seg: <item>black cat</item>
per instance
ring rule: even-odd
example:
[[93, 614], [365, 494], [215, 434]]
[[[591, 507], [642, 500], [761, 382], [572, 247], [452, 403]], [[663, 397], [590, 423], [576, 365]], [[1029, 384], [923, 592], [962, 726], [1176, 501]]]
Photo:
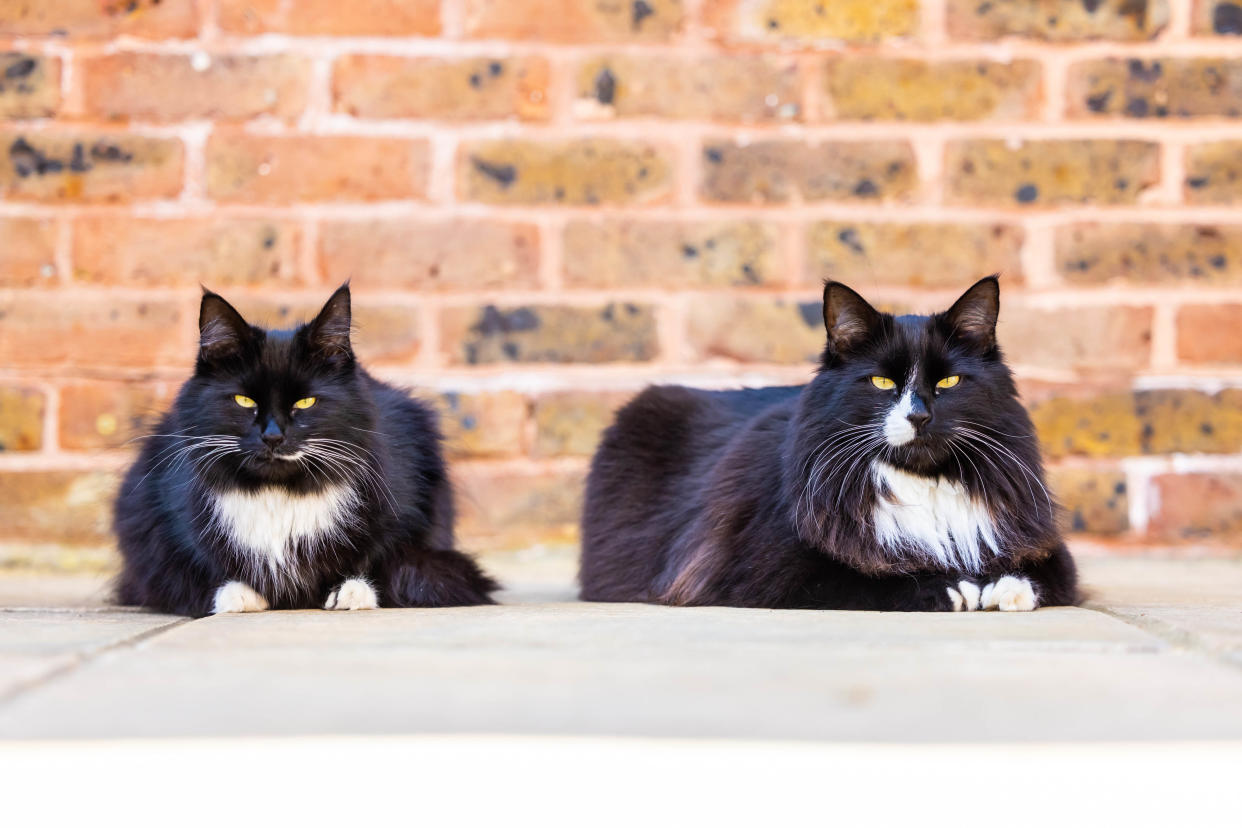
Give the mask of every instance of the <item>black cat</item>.
[[371, 377], [357, 362], [350, 344], [351, 306], [348, 285], [337, 290], [312, 322], [290, 331], [268, 331], [249, 325], [222, 297], [206, 291], [200, 309], [200, 346], [195, 371], [125, 477], [115, 508], [114, 523], [124, 563], [117, 590], [120, 602], [186, 615], [293, 608], [364, 609], [377, 607], [435, 607], [493, 603], [488, 594], [499, 587], [468, 556], [453, 549], [453, 506], [436, 418], [430, 410], [401, 391]]
[[858, 294], [837, 282], [825, 285], [823, 310], [828, 337], [817, 376], [806, 386], [711, 393], [677, 386], [648, 388], [619, 412], [594, 458], [587, 485], [580, 578], [583, 600], [786, 608], [901, 610], [1025, 610], [1077, 601], [1076, 568], [1057, 530], [1053, 502], [1046, 490], [1037, 440], [995, 339], [1000, 289], [994, 276], [976, 283], [944, 314], [896, 317], [876, 311]]

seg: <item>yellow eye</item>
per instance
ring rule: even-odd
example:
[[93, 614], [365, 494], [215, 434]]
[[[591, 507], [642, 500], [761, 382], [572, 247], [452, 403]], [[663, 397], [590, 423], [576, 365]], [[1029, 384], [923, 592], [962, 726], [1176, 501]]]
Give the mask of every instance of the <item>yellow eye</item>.
[[886, 390], [890, 390], [896, 387], [896, 383], [889, 378], [880, 376], [873, 376], [870, 378], [872, 385], [879, 389]]
[[940, 380], [936, 385], [936, 387], [942, 389], [947, 389], [956, 386], [960, 381], [960, 375], [953, 375]]
[[234, 396], [235, 403], [243, 408], [252, 409], [257, 407], [257, 403], [251, 398], [247, 396], [238, 394]]
[[299, 400], [294, 403], [294, 408], [301, 410], [308, 409], [317, 403], [317, 397], [308, 397]]

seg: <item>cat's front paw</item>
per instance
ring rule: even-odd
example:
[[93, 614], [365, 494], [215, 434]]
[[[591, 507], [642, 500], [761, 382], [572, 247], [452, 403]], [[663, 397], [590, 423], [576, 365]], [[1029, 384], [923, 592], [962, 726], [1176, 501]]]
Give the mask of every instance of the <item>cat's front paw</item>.
[[212, 614], [255, 612], [264, 611], [269, 608], [269, 603], [265, 598], [245, 583], [238, 581], [231, 581], [218, 588], [214, 594]]
[[981, 592], [979, 587], [971, 581], [961, 580], [954, 586], [946, 587], [954, 612], [973, 611], [980, 609], [981, 603]]
[[345, 581], [338, 587], [330, 592], [324, 606], [325, 610], [361, 610], [378, 608], [378, 597], [375, 591], [368, 582], [360, 578], [352, 578]]
[[982, 609], [986, 610], [1013, 611], [1032, 611], [1038, 606], [1037, 594], [1028, 578], [1017, 576], [1004, 576], [994, 582], [987, 584], [982, 591], [981, 599]]

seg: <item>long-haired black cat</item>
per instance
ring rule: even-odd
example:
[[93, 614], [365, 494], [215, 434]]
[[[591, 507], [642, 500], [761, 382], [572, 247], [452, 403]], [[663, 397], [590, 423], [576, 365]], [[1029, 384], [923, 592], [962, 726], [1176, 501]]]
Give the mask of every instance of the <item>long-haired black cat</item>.
[[123, 559], [117, 597], [123, 603], [191, 616], [270, 609], [366, 609], [378, 607], [436, 607], [493, 603], [488, 594], [499, 587], [469, 557], [453, 548], [453, 505], [435, 414], [399, 390], [373, 378], [358, 364], [350, 343], [351, 305], [348, 285], [337, 290], [313, 321], [289, 331], [269, 331], [250, 325], [221, 296], [205, 291], [200, 308], [200, 344], [195, 371], [125, 477], [115, 508], [114, 522]]
[[1046, 489], [1037, 441], [995, 338], [1000, 289], [995, 276], [977, 282], [946, 312], [928, 316], [896, 316], [880, 312], [839, 282], [825, 285], [823, 310], [828, 339], [818, 373], [807, 386], [716, 392], [674, 386], [648, 388], [619, 412], [593, 460], [586, 493], [580, 578], [583, 600], [756, 607], [893, 610], [1027, 610], [1077, 601], [1076, 568], [1057, 530], [1054, 504]]

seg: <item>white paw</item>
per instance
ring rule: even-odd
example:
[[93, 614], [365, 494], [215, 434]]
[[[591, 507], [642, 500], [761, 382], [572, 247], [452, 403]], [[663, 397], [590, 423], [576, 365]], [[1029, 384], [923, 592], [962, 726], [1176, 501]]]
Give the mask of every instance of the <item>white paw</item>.
[[374, 609], [378, 607], [378, 597], [371, 585], [366, 581], [360, 578], [352, 578], [345, 581], [330, 593], [324, 606], [325, 610], [353, 610]]
[[231, 581], [218, 588], [214, 596], [212, 614], [253, 612], [264, 611], [269, 608], [269, 603], [265, 598], [248, 585], [239, 581]]
[[998, 580], [985, 586], [982, 593], [981, 601], [983, 610], [996, 609], [1002, 611], [1033, 611], [1037, 605], [1037, 596], [1031, 582], [1026, 578], [1014, 576], [1003, 576]]
[[968, 611], [974, 611], [980, 608], [980, 590], [978, 586], [969, 581], [964, 580], [959, 582], [956, 589], [949, 587], [947, 590], [955, 612]]

